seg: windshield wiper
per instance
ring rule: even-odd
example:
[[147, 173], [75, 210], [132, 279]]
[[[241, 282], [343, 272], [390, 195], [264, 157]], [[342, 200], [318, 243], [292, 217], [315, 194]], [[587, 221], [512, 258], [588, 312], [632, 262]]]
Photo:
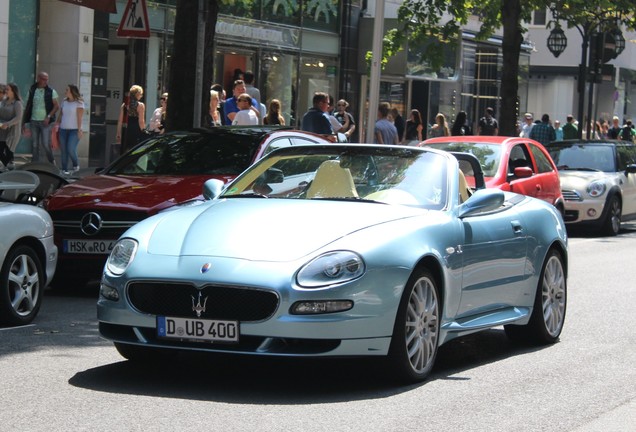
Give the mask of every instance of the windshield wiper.
[[315, 197], [310, 199], [315, 200], [323, 200], [344, 201], [352, 201], [361, 202], [374, 203], [387, 204], [387, 203], [370, 199], [367, 199], [359, 197]]
[[266, 195], [254, 193], [243, 193], [241, 194], [233, 194], [220, 196], [219, 198], [270, 198]]
[[594, 168], [582, 167], [570, 167], [566, 165], [561, 165], [556, 168], [559, 170], [576, 170], [585, 171], [602, 172], [602, 170]]

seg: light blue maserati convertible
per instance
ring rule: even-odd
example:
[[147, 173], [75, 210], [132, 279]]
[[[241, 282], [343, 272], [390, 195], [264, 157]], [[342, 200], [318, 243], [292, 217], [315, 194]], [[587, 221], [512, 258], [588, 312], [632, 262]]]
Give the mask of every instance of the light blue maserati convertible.
[[116, 244], [105, 266], [98, 303], [99, 332], [114, 343], [121, 355], [132, 361], [147, 361], [183, 350], [299, 357], [342, 356], [385, 356], [395, 377], [411, 382], [425, 379], [433, 367], [439, 346], [453, 338], [502, 325], [510, 338], [541, 344], [557, 342], [566, 314], [568, 249], [566, 230], [560, 213], [550, 204], [528, 197], [493, 189], [481, 189], [483, 178], [478, 162], [438, 150], [396, 146], [330, 144], [284, 148], [270, 153], [226, 186], [220, 180], [209, 180], [204, 186], [205, 201], [194, 201], [144, 220], [126, 231]]

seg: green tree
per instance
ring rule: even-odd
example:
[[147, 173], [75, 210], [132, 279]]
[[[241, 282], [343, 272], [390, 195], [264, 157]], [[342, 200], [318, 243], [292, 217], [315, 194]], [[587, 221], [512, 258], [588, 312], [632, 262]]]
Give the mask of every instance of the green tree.
[[440, 67], [444, 43], [457, 45], [461, 39], [461, 29], [467, 24], [471, 16], [477, 16], [480, 23], [477, 39], [482, 40], [490, 36], [498, 29], [502, 28], [502, 55], [503, 59], [501, 83], [500, 135], [515, 135], [516, 109], [518, 89], [519, 60], [525, 27], [523, 23], [529, 21], [534, 10], [551, 7], [559, 12], [562, 20], [570, 25], [575, 25], [589, 19], [589, 15], [600, 14], [619, 16], [622, 23], [629, 28], [634, 28], [634, 0], [570, 0], [564, 1], [532, 0], [404, 0], [398, 11], [399, 28], [386, 32], [384, 54], [389, 57], [400, 50], [407, 42], [413, 46], [423, 46], [422, 50], [418, 53], [421, 61], [426, 60], [434, 67]]

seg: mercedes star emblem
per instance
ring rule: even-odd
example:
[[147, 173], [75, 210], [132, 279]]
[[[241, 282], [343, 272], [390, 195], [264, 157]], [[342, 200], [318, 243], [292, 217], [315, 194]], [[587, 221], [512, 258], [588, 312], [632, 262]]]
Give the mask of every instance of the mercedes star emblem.
[[90, 236], [97, 234], [101, 230], [102, 226], [102, 219], [98, 213], [91, 212], [84, 215], [81, 220], [80, 225], [81, 230], [85, 235]]

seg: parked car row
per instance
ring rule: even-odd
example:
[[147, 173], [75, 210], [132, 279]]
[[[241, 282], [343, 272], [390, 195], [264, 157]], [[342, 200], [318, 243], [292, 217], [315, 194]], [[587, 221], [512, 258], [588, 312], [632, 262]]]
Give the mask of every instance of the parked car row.
[[[618, 235], [621, 221], [636, 220], [636, 147], [632, 142], [608, 140], [570, 140], [550, 143], [547, 148], [535, 141], [526, 138], [478, 136], [436, 137], [425, 141], [419, 145], [452, 151], [471, 153], [478, 158], [484, 171], [486, 186], [507, 190], [538, 198], [553, 204], [563, 215], [566, 224], [570, 227], [589, 227], [607, 235]], [[471, 183], [471, 176], [466, 179]]]

